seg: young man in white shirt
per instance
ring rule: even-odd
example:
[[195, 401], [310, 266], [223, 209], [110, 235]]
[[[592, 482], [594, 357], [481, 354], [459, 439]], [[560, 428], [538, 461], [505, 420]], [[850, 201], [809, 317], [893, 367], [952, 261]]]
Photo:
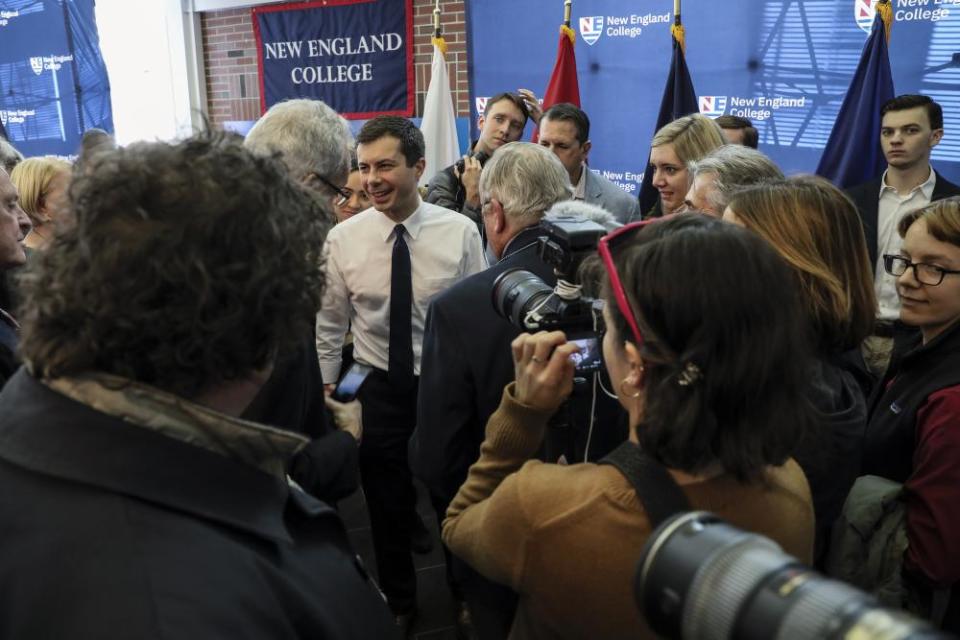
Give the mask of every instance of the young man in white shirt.
[[900, 309], [895, 279], [885, 273], [882, 262], [884, 254], [898, 254], [902, 240], [896, 231], [900, 220], [907, 214], [940, 199], [960, 194], [960, 187], [948, 181], [931, 167], [930, 160], [932, 150], [944, 136], [942, 107], [929, 97], [921, 95], [901, 95], [886, 102], [881, 109], [882, 117], [880, 143], [888, 164], [887, 170], [875, 180], [852, 188], [847, 192], [860, 211], [875, 276], [875, 286], [879, 307], [875, 334], [867, 339], [864, 346], [864, 355], [868, 368], [875, 377], [882, 377], [889, 361]]
[[328, 236], [325, 248], [326, 289], [317, 322], [317, 346], [324, 383], [331, 386], [340, 376], [342, 343], [349, 326], [354, 336], [354, 356], [357, 362], [374, 368], [361, 389], [364, 431], [360, 452], [361, 478], [369, 511], [380, 582], [400, 626], [409, 628], [416, 608], [416, 580], [411, 553], [411, 535], [416, 526], [415, 493], [407, 458], [407, 444], [416, 422], [417, 394], [424, 321], [430, 300], [456, 282], [484, 268], [483, 251], [475, 223], [460, 214], [422, 201], [416, 186], [425, 166], [423, 134], [406, 118], [383, 116], [367, 121], [357, 137], [357, 157], [364, 187], [374, 206], [336, 226]]

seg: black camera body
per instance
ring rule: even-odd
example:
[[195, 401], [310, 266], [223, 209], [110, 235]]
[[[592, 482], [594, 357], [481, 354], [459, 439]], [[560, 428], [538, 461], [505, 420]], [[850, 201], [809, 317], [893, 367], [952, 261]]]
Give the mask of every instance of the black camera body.
[[607, 231], [604, 227], [586, 218], [566, 216], [545, 220], [542, 224], [545, 234], [538, 240], [538, 254], [541, 260], [552, 267], [558, 279], [556, 287], [552, 287], [530, 271], [515, 269], [504, 272], [494, 282], [492, 293], [493, 304], [498, 313], [522, 331], [529, 332], [563, 330], [570, 341], [576, 341], [582, 350], [576, 361], [578, 371], [595, 371], [601, 367], [599, 337], [603, 324], [602, 301], [582, 295], [579, 287], [574, 281], [578, 268], [586, 257], [595, 253], [599, 240]]
[[581, 295], [579, 286], [574, 283], [577, 270], [585, 258], [595, 252], [599, 239], [607, 232], [603, 226], [584, 218], [560, 217], [546, 220], [542, 224], [545, 234], [538, 239], [538, 254], [543, 262], [552, 267], [558, 279], [557, 287], [551, 287], [536, 275], [526, 270], [516, 269], [504, 272], [495, 280], [492, 292], [493, 304], [498, 313], [520, 329], [529, 332], [558, 330], [594, 333], [598, 322], [602, 322], [602, 302]]
[[[481, 167], [485, 165], [486, 161], [489, 159], [489, 155], [481, 151], [477, 151], [468, 155], [474, 158], [480, 163]], [[465, 160], [461, 158], [455, 162], [456, 171], [458, 176], [462, 176], [465, 169]]]

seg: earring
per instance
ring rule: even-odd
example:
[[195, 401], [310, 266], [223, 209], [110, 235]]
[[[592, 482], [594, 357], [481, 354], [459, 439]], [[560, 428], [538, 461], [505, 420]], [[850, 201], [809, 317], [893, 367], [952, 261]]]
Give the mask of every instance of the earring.
[[621, 382], [619, 387], [620, 395], [624, 397], [633, 398], [639, 398], [641, 394], [639, 390], [632, 394], [628, 394], [623, 391], [624, 385], [628, 383], [628, 378], [624, 378]]

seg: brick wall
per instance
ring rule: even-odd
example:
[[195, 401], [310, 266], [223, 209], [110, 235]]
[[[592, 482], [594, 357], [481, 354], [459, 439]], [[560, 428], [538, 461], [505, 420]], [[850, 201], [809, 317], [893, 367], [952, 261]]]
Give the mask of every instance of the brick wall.
[[[260, 116], [260, 93], [257, 75], [256, 54], [250, 8], [203, 13], [201, 17], [204, 61], [206, 71], [207, 107], [211, 123], [216, 125], [229, 120], [253, 120]], [[447, 62], [456, 109], [459, 116], [470, 115], [468, 80], [464, 0], [441, 0], [443, 34], [448, 44]], [[425, 96], [429, 82], [432, 57], [433, 0], [413, 0], [414, 14], [416, 117], [421, 115]]]

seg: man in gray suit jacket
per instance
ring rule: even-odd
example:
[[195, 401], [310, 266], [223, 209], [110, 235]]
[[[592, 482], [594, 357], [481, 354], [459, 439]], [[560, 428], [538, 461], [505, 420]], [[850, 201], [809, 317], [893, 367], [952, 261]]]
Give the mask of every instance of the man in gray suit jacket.
[[640, 218], [639, 202], [614, 183], [589, 169], [586, 163], [591, 144], [589, 137], [590, 122], [585, 112], [571, 103], [559, 103], [549, 108], [542, 116], [539, 125], [539, 143], [548, 148], [558, 157], [568, 172], [571, 183], [574, 187], [574, 199], [599, 206], [613, 213], [618, 222], [626, 223]]

